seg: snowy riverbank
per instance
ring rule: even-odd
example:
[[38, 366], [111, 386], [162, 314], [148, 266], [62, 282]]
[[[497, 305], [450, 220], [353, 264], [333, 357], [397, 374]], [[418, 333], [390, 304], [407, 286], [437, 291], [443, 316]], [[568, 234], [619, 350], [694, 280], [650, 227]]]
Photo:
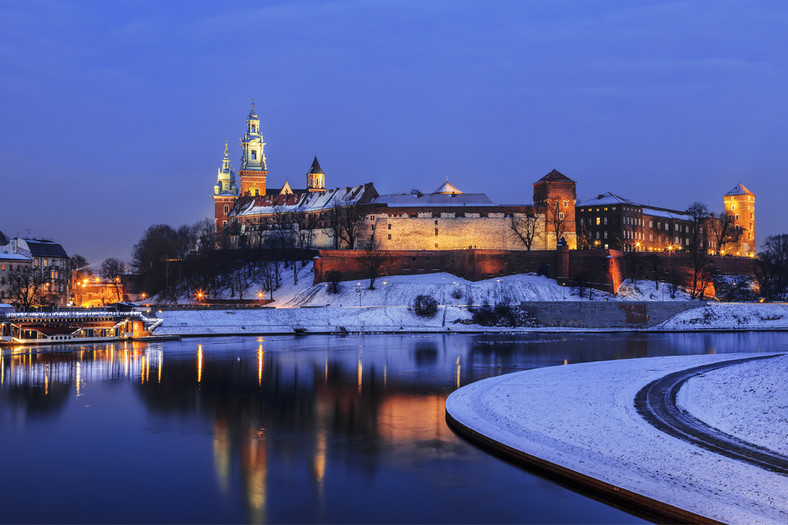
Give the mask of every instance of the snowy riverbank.
[[[312, 284], [311, 264], [300, 269], [298, 285], [287, 279], [274, 294], [274, 302], [264, 308], [213, 310], [167, 310], [159, 313], [165, 322], [156, 335], [291, 334], [295, 331], [318, 332], [395, 332], [442, 331], [447, 332], [624, 329], [646, 329], [644, 324], [629, 326], [607, 322], [612, 312], [623, 316], [621, 305], [649, 304], [648, 310], [629, 312], [643, 316], [651, 312], [650, 330], [681, 331], [709, 330], [788, 330], [788, 304], [730, 304], [694, 302], [681, 292], [672, 300], [664, 284], [657, 287], [651, 281], [625, 282], [616, 295], [595, 291], [590, 296], [587, 289], [581, 293], [577, 288], [560, 286], [555, 280], [532, 274], [515, 275], [473, 282], [445, 273], [410, 276], [394, 276], [377, 279], [374, 290], [368, 290], [368, 281], [346, 281], [341, 283], [337, 294], [331, 293], [328, 283]], [[472, 315], [468, 305], [495, 304], [527, 305], [533, 310], [539, 309], [540, 326], [520, 327], [485, 327], [469, 323]], [[428, 319], [415, 315], [409, 307], [417, 295], [433, 296], [440, 305], [436, 316]], [[665, 305], [662, 319], [653, 320], [659, 304]], [[587, 322], [583, 327], [577, 323], [578, 316]], [[669, 318], [682, 309], [691, 309]], [[570, 312], [576, 317], [568, 319]]]
[[[635, 395], [647, 384], [673, 372], [705, 364], [749, 356], [743, 355], [710, 356], [706, 355], [625, 360], [543, 368], [488, 379], [462, 387], [447, 399], [447, 412], [462, 425], [512, 449], [631, 492], [707, 517], [729, 523], [785, 523], [788, 519], [788, 486], [783, 475], [709, 451], [659, 431], [644, 420], [634, 407]], [[764, 447], [779, 444], [788, 433], [788, 425], [781, 402], [788, 394], [785, 386], [775, 379], [788, 375], [788, 356], [783, 355], [708, 373], [685, 384], [693, 393], [682, 390], [685, 407], [707, 423], [743, 439], [754, 439]], [[731, 388], [730, 382], [746, 378], [737, 388]], [[754, 385], [768, 385], [764, 388], [749, 388]]]

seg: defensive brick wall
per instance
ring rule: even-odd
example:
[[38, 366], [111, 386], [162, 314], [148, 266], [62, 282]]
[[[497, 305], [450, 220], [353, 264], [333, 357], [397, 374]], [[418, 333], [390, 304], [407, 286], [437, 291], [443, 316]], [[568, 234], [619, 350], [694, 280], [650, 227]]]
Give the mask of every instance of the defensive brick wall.
[[[689, 287], [692, 281], [692, 261], [689, 253], [637, 253], [612, 250], [543, 250], [521, 251], [467, 249], [463, 250], [384, 251], [386, 259], [380, 271], [380, 275], [415, 275], [428, 273], [445, 272], [473, 281], [477, 281], [493, 277], [521, 273], [538, 273], [558, 280], [568, 285], [585, 286], [614, 293], [625, 279], [658, 279], [662, 282], [677, 282], [680, 286]], [[368, 279], [364, 261], [367, 252], [343, 250], [321, 250], [315, 261], [314, 283], [326, 282], [326, 273], [333, 270], [340, 272], [342, 280]], [[708, 266], [713, 273], [725, 275], [752, 275], [753, 261], [747, 258], [729, 257], [709, 257]], [[714, 294], [713, 283], [705, 291], [710, 297]]]

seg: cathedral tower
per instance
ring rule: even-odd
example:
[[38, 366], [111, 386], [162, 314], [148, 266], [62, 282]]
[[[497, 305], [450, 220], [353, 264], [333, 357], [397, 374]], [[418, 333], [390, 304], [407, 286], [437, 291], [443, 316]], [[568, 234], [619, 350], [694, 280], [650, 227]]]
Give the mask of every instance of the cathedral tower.
[[215, 203], [215, 228], [217, 232], [227, 225], [227, 218], [228, 214], [239, 194], [235, 179], [235, 175], [231, 167], [227, 143], [225, 143], [224, 157], [221, 166], [218, 170], [217, 182], [214, 186], [214, 192], [213, 196]]
[[266, 180], [267, 170], [264, 149], [265, 144], [260, 128], [260, 120], [254, 109], [254, 101], [252, 101], [252, 109], [246, 120], [247, 128], [243, 138], [241, 139], [242, 149], [241, 165], [239, 171], [241, 195], [266, 195]]
[[307, 191], [312, 192], [325, 192], [325, 175], [319, 164], [316, 155], [307, 174]]
[[[735, 246], [735, 251], [734, 255], [745, 256], [754, 256], [756, 250], [755, 239], [754, 221], [755, 195], [740, 183], [723, 196], [725, 214], [731, 216], [735, 227], [741, 228], [742, 232], [738, 242]], [[732, 250], [725, 250], [729, 252]]]

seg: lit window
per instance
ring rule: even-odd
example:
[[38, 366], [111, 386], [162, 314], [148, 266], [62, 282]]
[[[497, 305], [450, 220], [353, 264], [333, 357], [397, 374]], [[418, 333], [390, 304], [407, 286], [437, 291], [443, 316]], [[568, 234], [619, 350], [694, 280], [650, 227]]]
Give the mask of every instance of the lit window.
[[596, 217], [596, 225], [600, 225], [600, 218], [598, 217]]
[[559, 212], [559, 220], [564, 220], [564, 214], [563, 212]]
[[731, 210], [735, 210], [736, 206], [735, 205], [731, 205]]

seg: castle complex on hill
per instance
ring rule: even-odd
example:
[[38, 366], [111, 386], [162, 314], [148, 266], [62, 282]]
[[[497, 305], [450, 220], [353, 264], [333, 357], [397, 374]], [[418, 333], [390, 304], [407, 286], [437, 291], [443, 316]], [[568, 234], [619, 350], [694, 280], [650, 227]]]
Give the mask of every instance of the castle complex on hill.
[[494, 250], [554, 250], [560, 243], [570, 248], [600, 248], [627, 251], [680, 251], [689, 249], [691, 236], [696, 227], [708, 229], [708, 250], [712, 253], [751, 256], [755, 253], [754, 220], [754, 194], [739, 184], [724, 196], [724, 213], [697, 226], [697, 219], [687, 212], [638, 204], [608, 192], [578, 204], [576, 198], [576, 182], [555, 169], [533, 183], [533, 204], [494, 204], [484, 193], [465, 193], [447, 181], [433, 192], [379, 195], [371, 182], [351, 187], [326, 189], [325, 175], [316, 156], [306, 174], [306, 188], [294, 190], [287, 181], [278, 189], [267, 187], [268, 172], [260, 121], [253, 104], [246, 121], [246, 132], [241, 140], [242, 154], [237, 184], [226, 144], [222, 163], [214, 189], [216, 231], [225, 246], [242, 247], [294, 247], [326, 249], [443, 250], [483, 249]]

